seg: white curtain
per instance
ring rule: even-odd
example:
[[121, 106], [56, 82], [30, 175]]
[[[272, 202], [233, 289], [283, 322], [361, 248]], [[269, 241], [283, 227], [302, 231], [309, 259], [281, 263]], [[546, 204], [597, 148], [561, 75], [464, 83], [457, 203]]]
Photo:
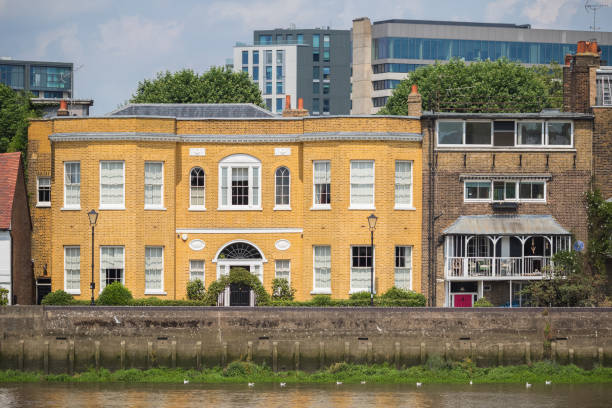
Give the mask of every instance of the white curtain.
[[124, 191], [124, 162], [102, 161], [101, 164], [101, 204], [112, 204], [119, 205], [124, 204], [124, 199], [123, 195]]
[[330, 162], [314, 162], [314, 184], [328, 184], [331, 182], [330, 171]]
[[259, 205], [259, 167], [253, 167], [251, 168], [252, 174], [252, 181], [253, 179], [252, 188], [252, 194], [253, 200], [252, 205], [257, 206]]
[[275, 277], [279, 279], [286, 279], [289, 283], [290, 281], [290, 261], [288, 260], [276, 260], [275, 265]]
[[123, 247], [102, 247], [101, 254], [101, 269], [123, 269]]
[[328, 246], [314, 246], [314, 259], [315, 281], [314, 283], [315, 289], [331, 289], [331, 248]]
[[370, 291], [371, 281], [371, 269], [368, 267], [351, 267], [351, 291]]
[[204, 260], [190, 260], [190, 280], [192, 281], [198, 279], [199, 279], [203, 282], [205, 282]]
[[374, 161], [351, 161], [351, 204], [361, 204], [372, 205], [374, 202]]
[[80, 206], [80, 183], [81, 179], [80, 170], [80, 163], [65, 163], [65, 206]]
[[145, 251], [145, 289], [156, 289], [161, 290], [163, 287], [162, 282], [163, 260], [163, 247], [147, 247]]
[[145, 205], [155, 205], [162, 206], [163, 168], [163, 163], [145, 163]]
[[412, 175], [412, 163], [409, 161], [396, 161], [395, 176], [395, 197], [396, 205], [401, 205], [408, 206], [412, 205], [412, 187], [411, 183]]
[[222, 203], [223, 207], [228, 205], [228, 168], [226, 167], [222, 167], [221, 170], [221, 191]]
[[67, 290], [80, 290], [80, 247], [65, 247], [65, 284]]

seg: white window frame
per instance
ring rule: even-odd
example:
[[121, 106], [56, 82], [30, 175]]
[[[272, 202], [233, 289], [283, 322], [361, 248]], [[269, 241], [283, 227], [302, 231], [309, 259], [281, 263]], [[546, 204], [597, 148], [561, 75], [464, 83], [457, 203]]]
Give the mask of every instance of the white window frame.
[[80, 210], [80, 188], [81, 184], [79, 181], [79, 204], [68, 204], [67, 201], [66, 191], [67, 191], [66, 173], [66, 169], [67, 165], [72, 164], [78, 164], [79, 170], [79, 178], [81, 179], [82, 175], [81, 170], [80, 161], [68, 161], [64, 162], [63, 171], [64, 169], [63, 177], [64, 183], [63, 181], [64, 189], [64, 205], [62, 209], [67, 210]]
[[[511, 180], [485, 180], [467, 179], [463, 181], [463, 194], [465, 203], [492, 203], [490, 202], [499, 203], [504, 202], [543, 203], [547, 202], [547, 180], [530, 179]], [[520, 198], [520, 182], [537, 183], [543, 183], [544, 185], [543, 199], [528, 199]], [[489, 198], [485, 199], [473, 199], [467, 197], [467, 183], [490, 183], [489, 194]], [[516, 197], [513, 199], [505, 199], [505, 184], [504, 187], [504, 200], [494, 200], [494, 182], [498, 182], [511, 183], [515, 183], [515, 189]]]
[[276, 260], [275, 261], [275, 278], [279, 279], [278, 273], [279, 269], [278, 264], [279, 260], [281, 262], [287, 262], [288, 264], [287, 273], [288, 271], [289, 276], [287, 280], [289, 285], [291, 282], [291, 260], [287, 259], [278, 259]]
[[145, 161], [145, 184], [144, 186], [146, 195], [146, 168], [147, 164], [161, 164], [161, 192], [160, 196], [161, 196], [159, 204], [147, 204], [145, 200], [144, 209], [149, 210], [165, 210], [164, 205], [164, 186], [165, 182], [164, 177], [164, 161]]
[[[555, 148], [574, 148], [574, 120], [548, 120], [545, 124], [545, 134], [546, 144], [545, 142], [546, 147]], [[549, 144], [549, 123], [570, 123], [570, 145], [556, 145], [558, 144], [553, 145]]]
[[[413, 249], [414, 249], [412, 245], [395, 245], [394, 250], [394, 286], [397, 287], [396, 283], [397, 269], [405, 269], [409, 269], [409, 286], [408, 290], [413, 290]], [[407, 267], [401, 268], [395, 266], [395, 262], [397, 257], [395, 253], [397, 247], [411, 248], [410, 249], [410, 255], [409, 259], [410, 267], [408, 268]], [[406, 288], [402, 288], [400, 289], [404, 289]]]
[[[522, 148], [536, 147], [539, 148], [547, 146], [546, 139], [546, 135], [547, 127], [546, 121], [534, 119], [535, 120], [517, 120], [515, 127], [515, 147]], [[520, 131], [520, 123], [541, 123], [542, 140], [541, 144], [518, 144], [521, 136]]]
[[[274, 193], [274, 201], [275, 205], [273, 209], [274, 211], [283, 210], [291, 210], [291, 172], [288, 166], [282, 165], [275, 169], [274, 174], [274, 182], [275, 186]], [[277, 186], [278, 188], [277, 181], [277, 173], [281, 168], [285, 168], [288, 172], [288, 178], [289, 178], [288, 182], [289, 188], [288, 197], [289, 201], [288, 204], [277, 204]]]
[[[81, 262], [80, 251], [80, 246], [77, 246], [73, 245], [71, 246], [64, 246], [64, 290], [68, 293], [74, 295], [80, 295], [81, 293], [80, 287], [81, 281], [81, 270], [80, 266]], [[67, 276], [66, 259], [66, 250], [69, 249], [73, 249], [75, 248], [79, 249], [79, 289], [69, 289], [67, 284], [68, 282]]]
[[[193, 166], [189, 171], [189, 206], [188, 210], [191, 211], [205, 211], [206, 209], [206, 172], [202, 167], [198, 166]], [[202, 205], [193, 205], [192, 202], [192, 188], [193, 188], [191, 184], [191, 174], [195, 168], [197, 168], [201, 169], [204, 175], [204, 184], [203, 188], [204, 196], [204, 204]]]
[[[465, 143], [465, 121], [463, 120], [449, 120], [443, 119], [445, 120], [437, 120], [436, 123], [436, 146], [445, 147], [462, 147], [466, 146]], [[462, 125], [462, 143], [460, 144], [443, 144], [439, 143], [439, 126], [441, 122], [446, 123], [461, 123]]]
[[[234, 154], [223, 159], [219, 162], [218, 169], [218, 178], [219, 182], [218, 189], [218, 210], [262, 210], [263, 194], [261, 172], [261, 161], [254, 157], [246, 154]], [[248, 168], [248, 205], [232, 205], [232, 170], [236, 168]], [[222, 200], [223, 196], [222, 186], [223, 184], [223, 168], [227, 168], [227, 190], [226, 194], [227, 204], [224, 205]], [[258, 182], [258, 203], [253, 205], [254, 175], [256, 175]]]
[[[349, 283], [350, 288], [349, 293], [350, 294], [362, 292], [370, 292], [371, 288], [368, 284], [368, 288], [357, 288], [353, 287], [353, 283], [352, 279], [353, 273], [353, 265], [352, 267], [353, 261], [353, 248], [358, 247], [364, 247], [368, 248], [371, 246], [366, 244], [367, 245], [351, 245], [349, 248], [349, 266], [350, 270]], [[372, 264], [374, 273], [373, 274], [373, 286], [374, 294], [376, 294], [376, 275], [375, 252], [376, 248], [374, 246], [372, 253]], [[370, 268], [369, 267], [365, 267], [369, 272]]]
[[[51, 177], [45, 176], [38, 176], [37, 179], [37, 187], [36, 191], [37, 195], [37, 203], [36, 207], [51, 207]], [[40, 201], [40, 179], [44, 179], [49, 181], [48, 190], [49, 188], [49, 201]]]
[[[125, 160], [100, 160], [99, 165], [99, 210], [125, 210]], [[110, 204], [102, 204], [102, 163], [122, 163], [122, 174], [123, 180], [122, 187], [123, 185], [122, 198], [122, 202], [117, 204], [118, 203]]]
[[[313, 182], [312, 186], [313, 196], [313, 204], [311, 209], [316, 210], [331, 210], [331, 184], [332, 179], [331, 160], [313, 160]], [[329, 170], [330, 200], [330, 204], [320, 204], [316, 203], [316, 194], [315, 171], [315, 165], [319, 163], [329, 163]]]
[[[332, 254], [330, 245], [313, 245], [313, 251], [313, 289], [310, 294], [331, 294], [332, 292], [331, 288], [332, 284]], [[330, 251], [330, 260], [329, 264], [330, 276], [330, 288], [320, 288], [316, 287], [316, 266], [315, 255], [316, 253], [314, 249], [318, 247], [328, 247]]]
[[126, 267], [125, 262], [125, 246], [119, 245], [101, 245], [99, 248], [99, 265], [100, 283], [100, 287], [99, 292], [101, 293], [106, 286], [106, 278], [103, 271], [102, 264], [102, 248], [122, 248], [122, 252], [123, 258], [122, 262], [123, 266], [123, 270], [121, 282], [125, 286]]
[[[375, 179], [375, 160], [371, 159], [361, 159], [357, 160], [350, 160], [350, 172], [349, 176], [350, 198], [350, 202], [349, 209], [366, 210], [375, 210], [375, 190], [376, 186]], [[352, 175], [353, 177], [353, 167], [352, 169], [354, 163], [372, 163], [372, 179], [371, 204], [363, 204], [353, 203], [353, 184], [358, 184], [353, 182]]]
[[[193, 273], [194, 275], [194, 272], [199, 274], [200, 273], [202, 274], [202, 278], [201, 280], [204, 285], [205, 283], [205, 279], [206, 275], [205, 270], [206, 268], [204, 259], [190, 259], [189, 262], [189, 281], [193, 281], [196, 279], [200, 279], [198, 278], [194, 278]], [[202, 267], [201, 271], [199, 270], [194, 269], [193, 266], [192, 262], [200, 262], [202, 263]]]
[[395, 187], [398, 185], [397, 174], [394, 167], [394, 173], [395, 181], [394, 185], [395, 205], [394, 209], [399, 210], [415, 210], [414, 203], [414, 196], [413, 192], [414, 192], [413, 184], [414, 162], [411, 160], [395, 160], [395, 166], [397, 166], [397, 163], [409, 163], [410, 167], [410, 203], [406, 204], [398, 203], [397, 200], [397, 196], [395, 192]]
[[[164, 291], [164, 265], [165, 261], [164, 246], [145, 246], [145, 290], [144, 295], [164, 295], [168, 294]], [[151, 289], [147, 288], [147, 281], [146, 258], [146, 250], [149, 248], [161, 249], [161, 277], [160, 275], [161, 283], [161, 288]], [[125, 265], [124, 268], [125, 271]]]

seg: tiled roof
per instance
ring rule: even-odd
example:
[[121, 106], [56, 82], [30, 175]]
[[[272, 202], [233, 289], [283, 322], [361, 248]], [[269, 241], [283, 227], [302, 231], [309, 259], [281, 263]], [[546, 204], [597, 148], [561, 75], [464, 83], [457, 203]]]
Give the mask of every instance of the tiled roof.
[[7, 230], [11, 228], [12, 209], [21, 158], [21, 153], [16, 152], [14, 153], [8, 153], [0, 154], [0, 230]]
[[444, 234], [506, 235], [536, 235], [540, 234], [569, 235], [569, 232], [562, 227], [552, 216], [548, 215], [473, 215], [471, 216], [461, 216], [450, 226], [444, 232]]
[[274, 117], [270, 112], [258, 106], [248, 103], [227, 103], [225, 104], [129, 104], [110, 113], [109, 116], [155, 116], [185, 118], [261, 118]]

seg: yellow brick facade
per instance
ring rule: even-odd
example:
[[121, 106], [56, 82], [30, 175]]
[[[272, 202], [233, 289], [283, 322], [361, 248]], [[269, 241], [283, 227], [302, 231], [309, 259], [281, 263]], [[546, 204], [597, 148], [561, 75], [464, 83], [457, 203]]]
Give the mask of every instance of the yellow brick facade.
[[[150, 246], [163, 247], [163, 294], [154, 295], [170, 299], [185, 299], [190, 260], [204, 260], [206, 287], [217, 278], [216, 254], [232, 241], [250, 242], [262, 252], [263, 284], [269, 292], [275, 275], [275, 260], [291, 260], [291, 286], [297, 289], [296, 299], [309, 299], [313, 290], [313, 245], [331, 246], [331, 295], [336, 298], [347, 298], [350, 290], [351, 245], [370, 245], [367, 216], [374, 212], [379, 218], [375, 234], [375, 285], [378, 292], [385, 291], [395, 284], [395, 246], [412, 246], [412, 288], [419, 292], [421, 287], [422, 162], [421, 129], [418, 119], [378, 117], [344, 117], [213, 120], [182, 120], [146, 117], [62, 118], [32, 121], [29, 132], [30, 195], [36, 196], [36, 176], [51, 175], [51, 208], [38, 208], [34, 199], [31, 210], [36, 227], [33, 233], [33, 255], [36, 273], [39, 277], [46, 270], [52, 281], [52, 290], [64, 289], [64, 246], [80, 246], [80, 298], [90, 298], [91, 262], [91, 231], [87, 214], [92, 208], [100, 213], [95, 231], [94, 263], [96, 296], [100, 287], [100, 246], [124, 246], [124, 282], [136, 298], [145, 297], [145, 247]], [[219, 161], [233, 155], [249, 155], [260, 162], [260, 209], [244, 210], [220, 209]], [[100, 160], [124, 161], [124, 210], [100, 210]], [[374, 209], [350, 209], [351, 160], [374, 160]], [[163, 162], [163, 210], [147, 210], [144, 205], [144, 168], [147, 161]], [[331, 206], [325, 210], [313, 209], [313, 161], [328, 160], [331, 168]], [[395, 160], [412, 161], [412, 209], [395, 210]], [[64, 162], [80, 161], [80, 209], [64, 209]], [[290, 170], [290, 210], [275, 210], [275, 172], [282, 165]], [[190, 210], [190, 172], [196, 166], [205, 171], [205, 210]], [[195, 240], [203, 241], [204, 249], [195, 250], [189, 245]], [[193, 148], [205, 149], [205, 155], [193, 155]], [[280, 240], [289, 241], [288, 249], [276, 244]], [[277, 148], [284, 148], [284, 155], [278, 155]]]

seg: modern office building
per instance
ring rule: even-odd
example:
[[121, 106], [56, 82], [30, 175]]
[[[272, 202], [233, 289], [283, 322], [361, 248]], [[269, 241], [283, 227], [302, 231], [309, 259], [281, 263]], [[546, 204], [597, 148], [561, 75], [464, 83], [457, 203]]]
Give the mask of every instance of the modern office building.
[[33, 94], [35, 98], [50, 98], [59, 99], [72, 98], [74, 85], [73, 74], [73, 63], [13, 60], [9, 58], [0, 58], [0, 82], [10, 87], [15, 90], [28, 91]]
[[333, 30], [328, 27], [313, 29], [279, 29], [254, 31], [253, 45], [238, 43], [234, 48], [234, 70], [248, 72], [261, 89], [266, 105], [270, 111], [279, 114], [285, 109], [285, 96], [290, 94], [293, 105], [297, 104], [298, 98], [302, 98], [306, 109], [313, 115], [344, 115], [350, 113], [350, 30]]
[[385, 105], [394, 88], [411, 72], [420, 66], [448, 60], [455, 57], [470, 61], [506, 58], [527, 65], [558, 63], [563, 64], [565, 55], [575, 53], [577, 42], [586, 39], [596, 39], [601, 49], [603, 62], [612, 60], [612, 32], [601, 32], [566, 30], [533, 29], [530, 25], [503, 24], [392, 19], [371, 23], [367, 17], [353, 20], [352, 45], [353, 51], [352, 92], [351, 96], [352, 104], [351, 114], [368, 114], [376, 112]]

